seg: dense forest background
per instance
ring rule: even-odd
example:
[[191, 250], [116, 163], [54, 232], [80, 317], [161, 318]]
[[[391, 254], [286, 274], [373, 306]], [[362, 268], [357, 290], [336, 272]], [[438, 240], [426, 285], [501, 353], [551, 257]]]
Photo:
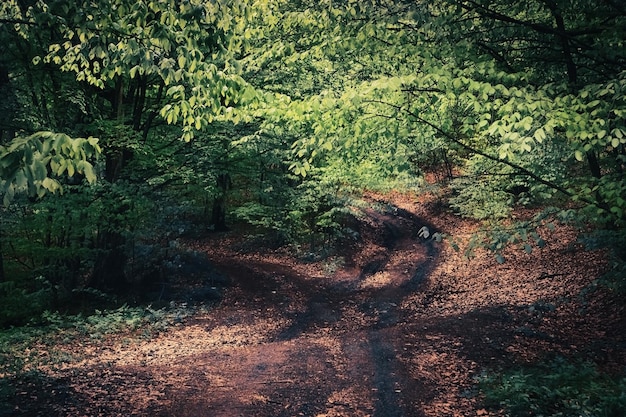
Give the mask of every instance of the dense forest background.
[[[345, 201], [365, 189], [438, 189], [443, 207], [484, 222], [486, 235], [474, 240], [497, 252], [508, 243], [520, 244], [528, 251], [545, 240], [533, 231], [540, 223], [558, 220], [576, 222], [596, 232], [594, 242], [616, 247], [615, 238], [624, 244], [626, 131], [625, 8], [618, 2], [561, 1], [497, 2], [465, 1], [409, 2], [226, 2], [124, 1], [77, 4], [61, 1], [3, 1], [1, 12], [0, 88], [3, 97], [0, 124], [0, 163], [3, 197], [0, 256], [0, 279], [4, 306], [2, 322], [11, 325], [39, 310], [61, 305], [77, 291], [92, 289], [121, 292], [143, 279], [158, 279], [158, 242], [165, 246], [179, 235], [204, 229], [221, 230], [243, 221], [279, 244], [304, 245], [311, 252], [322, 250], [318, 245], [350, 233]], [[533, 223], [505, 222], [516, 205], [538, 205], [545, 208]]]
[[[422, 236], [445, 241], [469, 257], [478, 249], [489, 249], [496, 263], [506, 263], [504, 248], [512, 246], [529, 254], [546, 245], [556, 224], [566, 223], [579, 229], [582, 245], [608, 250], [610, 270], [603, 284], [623, 295], [626, 287], [626, 7], [620, 0], [536, 0], [336, 1], [238, 0], [113, 0], [108, 2], [56, 0], [3, 0], [0, 7], [0, 326], [4, 328], [36, 322], [51, 311], [73, 313], [117, 300], [138, 300], [151, 285], [167, 280], [167, 267], [181, 237], [197, 237], [234, 228], [245, 230], [251, 244], [286, 247], [304, 259], [320, 259], [357, 235], [351, 206], [366, 191], [428, 192], [435, 196], [441, 211], [476, 221], [479, 231], [461, 245], [459, 237], [422, 230]], [[514, 213], [521, 208], [533, 209], [531, 218], [518, 219]]]

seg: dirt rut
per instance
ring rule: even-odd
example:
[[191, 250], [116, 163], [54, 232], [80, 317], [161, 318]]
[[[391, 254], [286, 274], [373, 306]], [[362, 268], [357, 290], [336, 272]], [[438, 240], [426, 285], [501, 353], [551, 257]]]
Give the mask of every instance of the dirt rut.
[[180, 356], [175, 363], [154, 367], [153, 373], [175, 372], [186, 381], [184, 387], [172, 387], [165, 392], [168, 404], [161, 415], [176, 416], [214, 415], [219, 416], [358, 416], [393, 417], [421, 415], [419, 399], [423, 398], [420, 381], [414, 380], [398, 356], [406, 350], [402, 334], [405, 321], [400, 307], [405, 296], [418, 289], [436, 260], [437, 250], [433, 242], [418, 236], [418, 231], [426, 222], [405, 211], [392, 207], [385, 212], [367, 211], [366, 233], [376, 244], [369, 260], [365, 259], [337, 273], [335, 277], [316, 277], [304, 276], [288, 267], [262, 261], [233, 266], [225, 259], [214, 259], [220, 268], [234, 280], [235, 286], [217, 311], [200, 324], [208, 332], [223, 326], [255, 334], [251, 339], [241, 338], [233, 345], [209, 346], [201, 353]]

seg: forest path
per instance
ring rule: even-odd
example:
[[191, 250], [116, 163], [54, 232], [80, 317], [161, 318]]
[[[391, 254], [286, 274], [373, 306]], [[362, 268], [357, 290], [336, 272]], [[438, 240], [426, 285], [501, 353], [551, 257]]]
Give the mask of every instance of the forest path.
[[[419, 229], [432, 226], [409, 211], [385, 202], [377, 202], [378, 208], [362, 208], [359, 224], [359, 239], [346, 248], [341, 264], [307, 263], [265, 249], [237, 250], [237, 245], [248, 244], [246, 237], [237, 236], [234, 243], [224, 235], [212, 235], [200, 241], [187, 242], [195, 252], [206, 254], [219, 274], [227, 275], [231, 282], [219, 304], [206, 312], [186, 318], [178, 325], [144, 340], [131, 338], [101, 344], [87, 342], [85, 351], [78, 354], [85, 359], [53, 370], [49, 382], [37, 377], [23, 394], [28, 396], [31, 391], [49, 391], [42, 397], [34, 395], [50, 415], [69, 416], [88, 415], [119, 416], [125, 415], [183, 417], [214, 416], [223, 417], [246, 416], [361, 416], [384, 417], [419, 416], [425, 392], [423, 382], [416, 378], [403, 359], [410, 352], [408, 340], [416, 337], [414, 329], [401, 306], [409, 295], [419, 290], [436, 261], [438, 251], [433, 241], [419, 236]], [[23, 415], [41, 415], [41, 408], [25, 406]], [[72, 355], [76, 355], [77, 345], [71, 344]]]
[[[457, 236], [470, 235], [476, 226], [437, 209], [436, 201], [400, 195], [370, 200], [378, 209], [363, 208], [358, 228], [360, 238], [342, 248], [342, 257], [310, 262], [295, 259], [288, 253], [252, 246], [250, 237], [234, 232], [188, 241], [184, 245], [202, 256], [203, 261], [189, 267], [217, 268], [216, 281], [231, 279], [219, 304], [175, 321], [161, 331], [140, 330], [119, 334], [65, 338], [61, 330], [58, 336], [33, 348], [29, 355], [41, 357], [50, 364], [15, 379], [15, 408], [0, 416], [27, 416], [294, 417], [453, 417], [505, 415], [500, 410], [484, 409], [477, 394], [475, 377], [484, 372], [555, 355], [591, 358], [611, 370], [626, 365], [626, 315], [623, 303], [606, 291], [588, 292], [584, 298], [579, 295], [606, 269], [606, 254], [581, 250], [573, 230], [564, 226], [552, 231], [547, 248], [529, 253], [512, 249], [505, 252], [507, 262], [500, 266], [489, 252], [479, 252], [471, 261], [449, 247], [419, 236], [421, 227], [435, 228], [424, 219], [436, 218], [444, 232]], [[198, 296], [215, 296], [206, 277], [177, 283], [179, 289]]]
[[208, 334], [223, 331], [233, 335], [232, 341], [221, 338], [222, 346], [205, 345], [204, 352], [180, 357], [173, 363], [162, 368], [163, 372], [175, 372], [186, 384], [168, 391], [169, 410], [162, 415], [191, 416], [206, 415], [225, 416], [363, 416], [386, 417], [422, 415], [416, 402], [423, 398], [423, 389], [399, 357], [407, 351], [404, 338], [407, 321], [400, 307], [407, 295], [418, 289], [436, 260], [437, 250], [431, 240], [419, 238], [418, 231], [426, 222], [405, 210], [390, 206], [384, 211], [364, 210], [363, 238], [369, 242], [356, 256], [367, 250], [367, 257], [325, 276], [311, 276], [286, 265], [266, 259], [250, 260], [244, 264], [234, 263], [227, 257], [214, 257], [213, 261], [221, 271], [232, 278], [233, 286], [220, 306], [207, 318], [197, 322]]

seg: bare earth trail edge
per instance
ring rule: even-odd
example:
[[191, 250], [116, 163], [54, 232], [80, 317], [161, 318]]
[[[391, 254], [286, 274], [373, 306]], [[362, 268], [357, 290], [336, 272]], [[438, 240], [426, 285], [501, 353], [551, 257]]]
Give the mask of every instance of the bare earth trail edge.
[[[564, 355], [581, 355], [610, 366], [624, 366], [624, 307], [602, 291], [583, 301], [579, 295], [607, 266], [602, 252], [587, 252], [576, 246], [574, 232], [565, 228], [559, 229], [547, 247], [529, 254], [514, 250], [507, 254], [507, 263], [498, 266], [488, 253], [467, 261], [446, 245], [419, 236], [422, 226], [460, 235], [472, 231], [472, 225], [452, 216], [434, 212], [433, 204], [415, 198], [393, 195], [386, 210], [363, 210], [359, 242], [345, 248], [344, 263], [331, 266], [327, 261], [305, 263], [268, 249], [240, 250], [243, 237], [224, 235], [186, 243], [195, 250], [206, 253], [216, 267], [232, 281], [221, 303], [208, 312], [193, 317], [150, 340], [123, 340], [101, 345], [85, 344], [83, 360], [49, 371], [51, 394], [37, 407], [24, 406], [22, 415], [79, 416], [146, 416], [179, 417], [202, 416], [233, 417], [237, 416], [394, 417], [500, 415], [500, 411], [483, 409], [475, 390], [475, 379], [481, 372], [535, 359], [554, 352]], [[23, 386], [20, 395], [37, 399], [37, 386]], [[426, 219], [437, 219], [435, 226]]]

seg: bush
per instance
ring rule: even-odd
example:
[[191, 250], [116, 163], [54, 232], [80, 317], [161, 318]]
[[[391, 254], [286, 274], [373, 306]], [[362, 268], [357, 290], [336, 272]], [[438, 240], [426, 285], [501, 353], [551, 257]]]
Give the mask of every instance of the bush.
[[29, 291], [16, 285], [15, 282], [11, 281], [0, 283], [0, 311], [0, 329], [9, 325], [18, 325], [26, 323], [32, 318], [37, 316], [47, 309], [51, 307], [54, 299], [54, 293], [51, 283], [41, 277], [37, 277], [34, 281], [38, 288], [34, 291]]
[[485, 397], [486, 406], [504, 409], [509, 416], [531, 416], [554, 417], [568, 416], [601, 417], [614, 417], [623, 416], [623, 410], [626, 410], [626, 377], [613, 377], [599, 371], [594, 364], [587, 362], [571, 362], [561, 358], [557, 358], [552, 361], [529, 367], [522, 367], [499, 374], [490, 374], [482, 376], [479, 380], [479, 386]]

